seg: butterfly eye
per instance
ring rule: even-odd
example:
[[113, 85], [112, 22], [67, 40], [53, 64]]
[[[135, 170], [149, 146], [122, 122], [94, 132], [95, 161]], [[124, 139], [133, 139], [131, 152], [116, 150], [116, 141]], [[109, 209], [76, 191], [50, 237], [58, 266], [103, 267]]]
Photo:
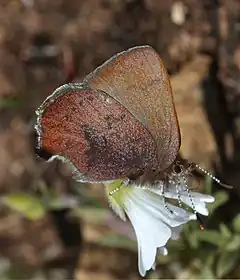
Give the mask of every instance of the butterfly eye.
[[177, 162], [173, 165], [172, 169], [174, 174], [178, 174], [182, 172], [183, 171], [183, 167], [179, 161], [175, 161]]

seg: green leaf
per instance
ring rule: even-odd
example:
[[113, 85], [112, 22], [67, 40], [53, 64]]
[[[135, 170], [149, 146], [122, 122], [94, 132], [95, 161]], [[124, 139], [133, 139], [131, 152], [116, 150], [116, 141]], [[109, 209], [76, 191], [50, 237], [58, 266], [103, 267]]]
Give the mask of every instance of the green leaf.
[[217, 277], [219, 277], [219, 278], [227, 275], [234, 267], [238, 265], [239, 259], [239, 252], [223, 252], [220, 256], [220, 257], [217, 263], [216, 270]]
[[213, 252], [207, 256], [204, 261], [204, 266], [212, 267], [213, 266], [216, 254]]
[[222, 236], [218, 231], [212, 230], [207, 230], [205, 231], [201, 231], [197, 232], [198, 239], [201, 241], [204, 241], [216, 246], [220, 247], [225, 241], [225, 237]]
[[232, 232], [230, 230], [225, 224], [221, 223], [220, 226], [220, 231], [223, 236], [227, 238], [230, 238], [232, 236]]
[[69, 208], [73, 208], [78, 206], [78, 200], [71, 196], [64, 195], [64, 196], [51, 197], [44, 200], [45, 204], [47, 205], [49, 209], [54, 210], [64, 209]]
[[215, 279], [215, 276], [213, 272], [212, 267], [208, 266], [204, 266], [201, 270], [198, 279]]
[[233, 223], [233, 227], [236, 232], [240, 233], [240, 214], [238, 214], [233, 220], [232, 225]]
[[154, 270], [150, 270], [148, 273], [148, 278], [146, 279], [156, 279], [154, 280], [159, 279], [160, 279], [159, 273], [158, 272]]
[[71, 215], [79, 217], [88, 222], [96, 224], [106, 224], [109, 217], [109, 211], [106, 209], [97, 208], [91, 207], [82, 207], [80, 208], [76, 208], [71, 211]]
[[89, 190], [87, 189], [87, 185], [82, 183], [77, 183], [79, 184], [73, 184], [73, 189], [75, 194], [76, 193], [81, 200], [81, 203], [88, 204], [88, 205], [92, 205], [97, 208], [104, 208], [102, 204], [98, 201], [100, 200], [98, 199], [89, 193]]
[[236, 251], [240, 249], [240, 235], [234, 235], [231, 240], [230, 240], [226, 246], [226, 251], [227, 251], [231, 252]]
[[198, 247], [199, 241], [197, 232], [199, 231], [192, 231], [188, 236], [188, 240], [189, 244], [192, 249], [196, 249]]
[[20, 213], [27, 218], [33, 220], [37, 220], [42, 218], [45, 216], [46, 212], [45, 206], [43, 204], [37, 197], [26, 194], [11, 194], [6, 196], [2, 197], [2, 203], [7, 206], [13, 210], [18, 212]]
[[19, 106], [19, 100], [16, 98], [0, 98], [0, 109], [10, 108], [14, 108], [18, 106]]
[[205, 181], [204, 185], [205, 187], [205, 191], [206, 193], [211, 195], [212, 193], [212, 178], [211, 180], [210, 176], [205, 176]]
[[208, 205], [209, 212], [212, 213], [218, 208], [224, 204], [228, 201], [228, 194], [224, 191], [220, 191], [215, 194], [215, 202], [211, 204]]
[[116, 247], [120, 248], [124, 248], [129, 249], [135, 251], [137, 250], [137, 246], [136, 241], [134, 241], [124, 236], [116, 235], [108, 235], [110, 236], [105, 236], [100, 242], [102, 245], [116, 248]]

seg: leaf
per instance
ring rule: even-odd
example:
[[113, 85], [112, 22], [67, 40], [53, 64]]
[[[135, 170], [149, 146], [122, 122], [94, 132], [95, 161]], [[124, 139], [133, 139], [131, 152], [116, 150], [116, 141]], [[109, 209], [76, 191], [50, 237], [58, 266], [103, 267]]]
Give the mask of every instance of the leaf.
[[19, 106], [19, 100], [15, 98], [0, 98], [0, 109], [10, 108], [14, 108], [18, 106]]
[[78, 199], [81, 203], [82, 204], [86, 204], [91, 205], [97, 208], [104, 208], [102, 204], [100, 203], [98, 199], [89, 193], [89, 188], [88, 190], [85, 183], [76, 183], [78, 184], [73, 184], [73, 189], [75, 194], [76, 193], [78, 195]]
[[196, 249], [197, 248], [199, 243], [198, 241], [199, 241], [197, 233], [197, 231], [195, 231], [191, 232], [188, 236], [188, 238], [189, 244], [192, 249]]
[[211, 180], [210, 176], [205, 176], [205, 183], [204, 184], [206, 193], [210, 195], [212, 194], [212, 178]]
[[219, 259], [217, 263], [216, 270], [216, 274], [218, 278], [225, 276], [229, 273], [230, 273], [233, 268], [238, 265], [239, 259], [239, 252], [225, 252], [221, 254]]
[[148, 279], [160, 279], [159, 274], [158, 272], [154, 270], [150, 270], [148, 273]]
[[225, 224], [221, 223], [220, 226], [220, 231], [224, 237], [229, 238], [232, 236], [232, 232], [230, 230]]
[[227, 251], [231, 252], [236, 251], [240, 249], [240, 235], [234, 235], [231, 240], [230, 240], [226, 246], [226, 251]]
[[116, 248], [116, 247], [120, 248], [124, 248], [129, 249], [135, 251], [137, 250], [137, 246], [136, 241], [130, 239], [126, 237], [118, 235], [107, 235], [109, 236], [105, 236], [101, 241], [100, 239], [100, 244], [102, 244], [102, 245]]
[[224, 204], [228, 201], [228, 194], [224, 191], [218, 191], [215, 195], [215, 202], [211, 204], [208, 205], [209, 212], [212, 213], [218, 208]]
[[207, 256], [204, 261], [204, 266], [212, 267], [213, 266], [216, 254], [215, 255], [213, 251], [212, 253]]
[[46, 212], [45, 206], [43, 204], [37, 197], [26, 194], [9, 194], [11, 195], [3, 196], [1, 200], [3, 204], [7, 206], [13, 210], [18, 212], [20, 213], [27, 218], [31, 220], [36, 220], [41, 219], [45, 216]]
[[233, 220], [232, 225], [233, 223], [233, 227], [236, 232], [240, 233], [240, 214], [238, 214]]
[[200, 274], [198, 278], [199, 279], [215, 279], [215, 276], [213, 272], [212, 267], [208, 266], [204, 266], [201, 270]]
[[82, 207], [80, 208], [76, 208], [71, 211], [71, 215], [73, 215], [79, 217], [88, 222], [96, 224], [105, 224], [108, 222], [109, 216], [109, 211], [105, 209], [96, 208], [92, 207]]
[[198, 239], [201, 241], [204, 241], [216, 246], [220, 247], [225, 242], [225, 238], [217, 231], [213, 230], [207, 230], [205, 231], [201, 231], [197, 232]]
[[62, 195], [64, 196], [52, 197], [45, 200], [45, 204], [52, 210], [56, 210], [69, 208], [73, 208], [78, 206], [78, 201], [75, 197], [67, 195]]

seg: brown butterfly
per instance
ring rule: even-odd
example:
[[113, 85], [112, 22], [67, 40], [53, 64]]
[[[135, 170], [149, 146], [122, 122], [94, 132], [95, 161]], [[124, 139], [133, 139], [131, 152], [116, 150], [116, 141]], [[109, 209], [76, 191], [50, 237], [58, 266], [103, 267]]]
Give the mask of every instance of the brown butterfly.
[[37, 120], [36, 129], [38, 136], [38, 149], [44, 151], [57, 158], [61, 158], [72, 164], [77, 175], [77, 180], [84, 182], [99, 182], [125, 178], [136, 179], [141, 176], [151, 178], [152, 174], [154, 179], [156, 174], [166, 174], [178, 158], [178, 153], [180, 148], [181, 138], [178, 121], [174, 105], [172, 91], [168, 74], [161, 59], [155, 50], [149, 46], [138, 46], [117, 54], [89, 74], [82, 82], [66, 84], [56, 89], [43, 103], [37, 111]]

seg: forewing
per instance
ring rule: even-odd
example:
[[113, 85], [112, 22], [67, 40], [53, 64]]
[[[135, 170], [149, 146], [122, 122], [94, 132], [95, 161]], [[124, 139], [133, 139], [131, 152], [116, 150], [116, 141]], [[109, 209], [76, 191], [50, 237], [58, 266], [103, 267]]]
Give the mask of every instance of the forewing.
[[147, 129], [123, 106], [103, 91], [85, 88], [80, 84], [69, 84], [61, 87], [54, 92], [42, 105], [38, 111], [37, 131], [39, 136], [38, 141], [39, 147], [54, 155], [63, 157], [72, 163], [78, 172], [78, 178], [83, 181], [99, 182], [128, 176], [130, 174], [146, 168], [155, 168], [157, 161], [157, 156], [155, 143]]
[[155, 140], [157, 146], [158, 160], [159, 165], [158, 169], [163, 170], [169, 166], [175, 159], [180, 147], [180, 134], [179, 127], [174, 105], [171, 87], [168, 75], [162, 61], [157, 53], [150, 46], [140, 46], [125, 51], [114, 56], [86, 77], [83, 83], [91, 88], [103, 90], [118, 101], [136, 117], [149, 131]]

